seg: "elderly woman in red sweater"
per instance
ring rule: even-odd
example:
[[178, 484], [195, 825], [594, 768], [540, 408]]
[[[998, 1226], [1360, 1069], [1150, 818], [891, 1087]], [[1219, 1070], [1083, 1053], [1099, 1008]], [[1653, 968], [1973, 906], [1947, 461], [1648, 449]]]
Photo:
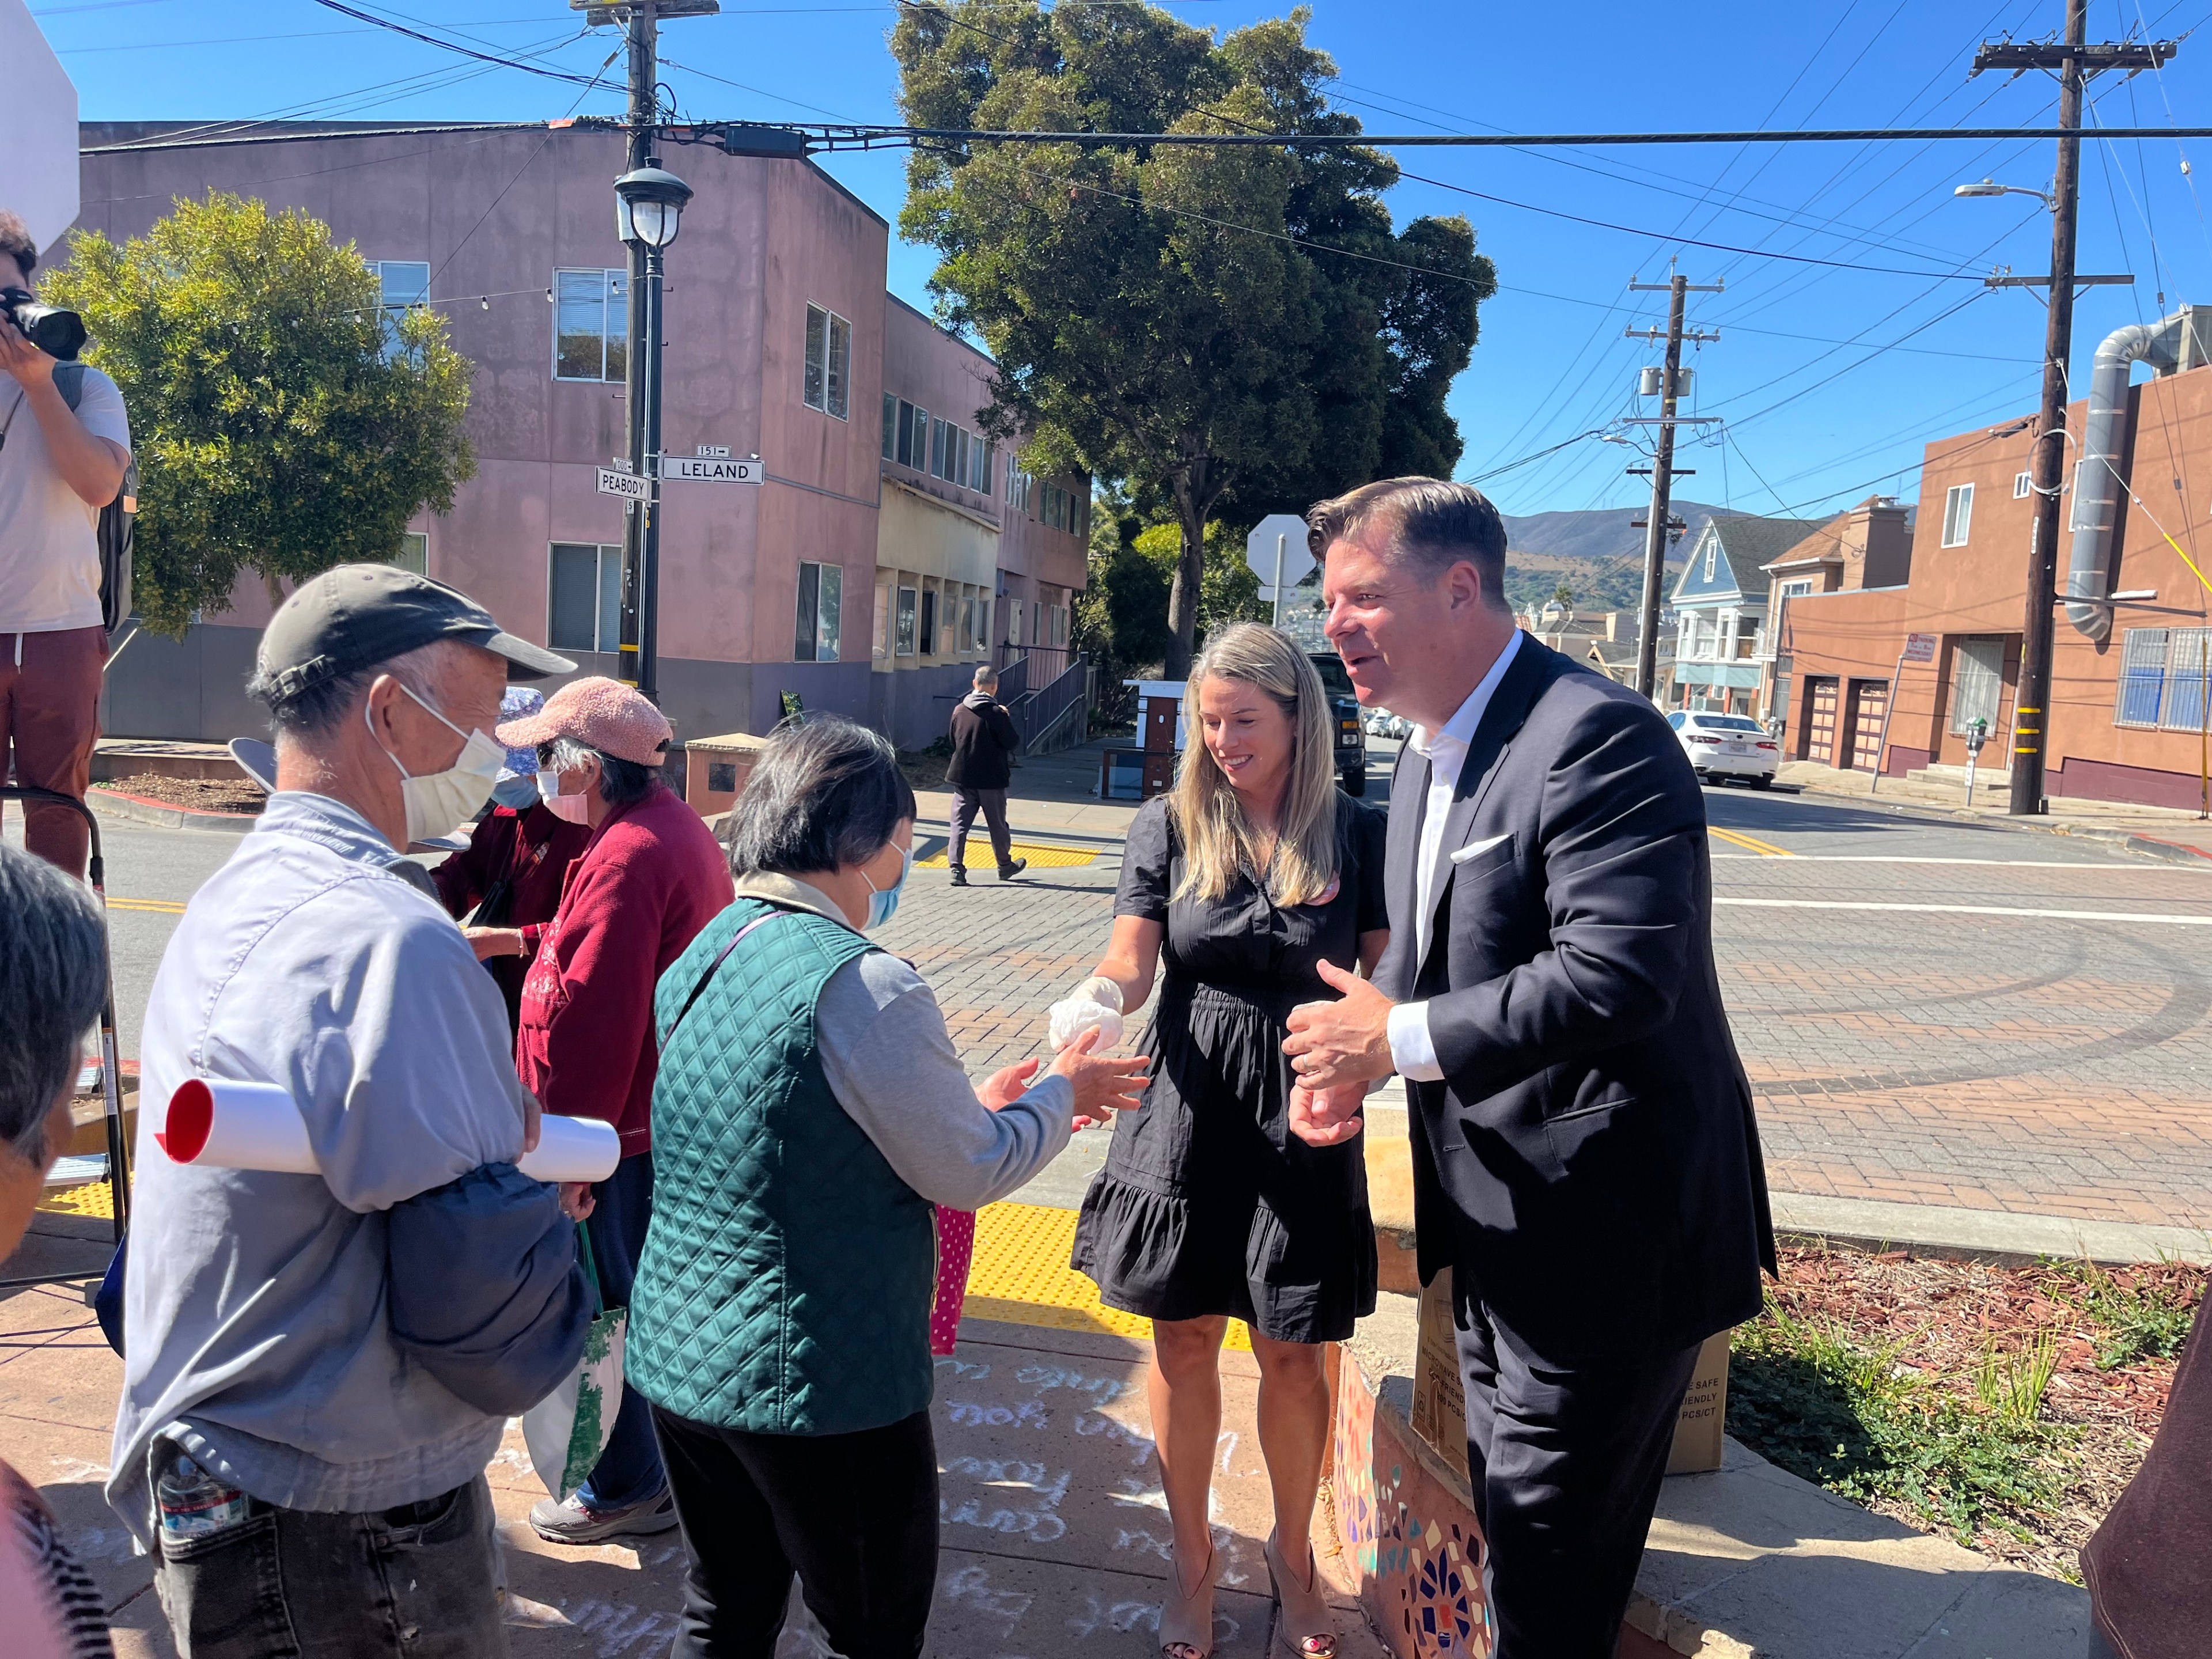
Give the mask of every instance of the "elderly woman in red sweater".
[[[550, 1113], [602, 1118], [619, 1131], [623, 1155], [613, 1176], [592, 1188], [586, 1225], [602, 1290], [611, 1304], [627, 1304], [651, 1217], [653, 1182], [650, 1105], [658, 1065], [652, 1002], [658, 978], [732, 897], [732, 878], [720, 848], [699, 817], [658, 778], [672, 730], [661, 713], [635, 690], [596, 676], [574, 681], [553, 695], [539, 714], [497, 727], [501, 743], [536, 748], [539, 795], [556, 817], [587, 826], [590, 836], [563, 876], [558, 911], [542, 926], [469, 930], [480, 957], [515, 954], [530, 960], [522, 993], [516, 1055], [519, 1075]], [[644, 1399], [626, 1393], [612, 1435], [589, 1481], [565, 1502], [541, 1501], [532, 1511], [532, 1526], [549, 1541], [581, 1543], [668, 1530], [677, 1522]]]

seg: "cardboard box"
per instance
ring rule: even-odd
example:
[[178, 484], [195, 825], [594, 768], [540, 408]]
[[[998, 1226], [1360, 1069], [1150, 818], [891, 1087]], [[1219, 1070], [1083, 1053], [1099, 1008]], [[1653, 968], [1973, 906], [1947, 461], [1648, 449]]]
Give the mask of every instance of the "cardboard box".
[[[1453, 1334], [1449, 1274], [1441, 1273], [1420, 1293], [1418, 1345], [1411, 1415], [1413, 1430], [1457, 1473], [1466, 1474], [1465, 1403]], [[1702, 1347], [1678, 1419], [1667, 1471], [1670, 1474], [1711, 1471], [1721, 1467], [1731, 1331], [1723, 1331], [1710, 1338]]]

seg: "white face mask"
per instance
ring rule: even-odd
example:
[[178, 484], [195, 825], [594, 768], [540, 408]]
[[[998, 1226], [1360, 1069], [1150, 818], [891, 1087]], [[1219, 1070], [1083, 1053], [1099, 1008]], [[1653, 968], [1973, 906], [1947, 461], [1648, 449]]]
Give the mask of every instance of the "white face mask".
[[[400, 689], [439, 721], [467, 739], [453, 763], [441, 772], [414, 775], [386, 749], [386, 752], [401, 775], [405, 820], [404, 839], [410, 844], [453, 834], [467, 825], [490, 797], [507, 758], [505, 748], [480, 729], [466, 733], [404, 684]], [[375, 726], [366, 706], [363, 718], [375, 739]]]
[[563, 795], [560, 793], [558, 773], [551, 769], [540, 769], [535, 775], [539, 799], [556, 817], [571, 823], [588, 823], [589, 799], [586, 793]]

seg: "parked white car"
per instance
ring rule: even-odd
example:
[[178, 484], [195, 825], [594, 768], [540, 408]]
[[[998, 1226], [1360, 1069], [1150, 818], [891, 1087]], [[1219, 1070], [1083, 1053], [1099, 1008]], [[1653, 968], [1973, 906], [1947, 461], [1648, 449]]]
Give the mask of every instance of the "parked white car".
[[1679, 710], [1668, 714], [1668, 724], [1674, 730], [1692, 767], [1702, 782], [1717, 783], [1733, 777], [1764, 789], [1771, 786], [1780, 759], [1779, 744], [1759, 722], [1747, 716], [1721, 713]]

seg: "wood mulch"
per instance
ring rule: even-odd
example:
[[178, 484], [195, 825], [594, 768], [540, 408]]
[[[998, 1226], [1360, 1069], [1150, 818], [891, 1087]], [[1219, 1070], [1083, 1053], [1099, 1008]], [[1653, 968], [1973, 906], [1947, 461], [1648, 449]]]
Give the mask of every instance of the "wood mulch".
[[181, 779], [155, 774], [140, 774], [94, 787], [185, 810], [243, 815], [258, 815], [266, 799], [260, 788], [246, 779], [214, 781]]
[[[2078, 1553], [2140, 1467], [2165, 1409], [2177, 1359], [2140, 1358], [2109, 1369], [2100, 1364], [2099, 1349], [2111, 1341], [2112, 1328], [2091, 1314], [2080, 1267], [2055, 1263], [1998, 1267], [1844, 1247], [1784, 1247], [1774, 1300], [1792, 1319], [1842, 1327], [1861, 1347], [1878, 1351], [1895, 1346], [1895, 1364], [1970, 1405], [1977, 1401], [1976, 1379], [1991, 1347], [2006, 1355], [2028, 1348], [2047, 1330], [2056, 1337], [2057, 1363], [2040, 1417], [2068, 1431], [2057, 1455], [2067, 1473], [2062, 1501], [2051, 1514], [2021, 1517], [2033, 1541], [1992, 1531], [1975, 1539], [1975, 1548], [2019, 1567], [2079, 1582]], [[2206, 1289], [2206, 1270], [2177, 1263], [2112, 1269], [2112, 1284], [2121, 1294], [2163, 1297], [2192, 1307]], [[1901, 1504], [1877, 1503], [1875, 1508], [1925, 1531], [1935, 1528]]]

